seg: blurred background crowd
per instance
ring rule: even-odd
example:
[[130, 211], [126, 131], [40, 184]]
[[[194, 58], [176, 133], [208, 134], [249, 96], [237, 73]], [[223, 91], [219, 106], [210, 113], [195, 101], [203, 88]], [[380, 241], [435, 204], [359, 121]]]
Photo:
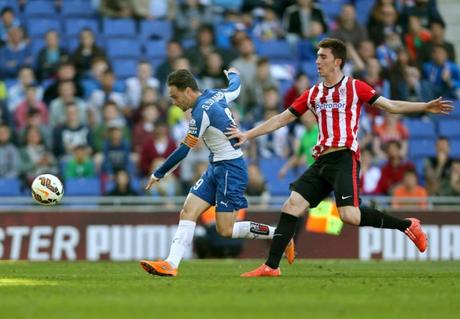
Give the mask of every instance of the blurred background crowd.
[[[144, 182], [185, 137], [189, 115], [170, 103], [165, 84], [167, 76], [172, 70], [191, 69], [202, 89], [226, 87], [227, 83], [223, 70], [233, 65], [241, 72], [242, 85], [241, 96], [230, 106], [235, 118], [243, 129], [248, 129], [284, 110], [303, 92], [318, 81], [315, 63], [317, 43], [325, 37], [336, 37], [346, 42], [349, 56], [344, 68], [344, 74], [363, 80], [385, 97], [411, 101], [428, 101], [440, 95], [456, 102], [460, 81], [454, 45], [445, 38], [446, 24], [434, 0], [271, 0], [98, 0], [36, 0], [0, 1], [0, 182], [3, 196], [24, 194], [33, 177], [41, 173], [57, 174], [66, 182], [66, 195], [142, 195]], [[385, 113], [368, 105], [364, 106], [361, 119], [360, 143], [362, 152], [360, 184], [362, 194], [394, 196], [393, 205], [399, 206], [399, 197], [460, 196], [460, 103], [452, 115], [445, 117], [416, 114], [408, 118]], [[311, 149], [316, 142], [318, 130], [314, 115], [307, 113], [294, 124], [257, 139], [245, 146], [250, 178], [247, 195], [266, 197], [289, 194], [288, 184], [312, 162]], [[156, 196], [184, 195], [207, 167], [208, 151], [201, 142], [175, 172], [162, 180], [152, 193]]]

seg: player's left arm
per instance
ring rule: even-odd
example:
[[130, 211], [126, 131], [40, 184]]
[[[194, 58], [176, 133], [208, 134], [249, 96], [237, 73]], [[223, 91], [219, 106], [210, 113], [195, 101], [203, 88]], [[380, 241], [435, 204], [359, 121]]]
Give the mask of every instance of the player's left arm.
[[180, 145], [165, 161], [160, 167], [153, 172], [149, 181], [145, 188], [147, 190], [151, 188], [155, 183], [173, 171], [188, 154], [191, 148], [192, 148], [197, 144], [199, 139], [203, 134], [207, 127], [209, 126], [210, 122], [206, 112], [203, 111], [199, 116], [193, 116], [189, 123], [189, 130], [184, 140]]
[[425, 112], [440, 114], [447, 114], [453, 110], [452, 101], [442, 99], [442, 97], [426, 102], [411, 102], [387, 99], [377, 93], [367, 84], [359, 80], [355, 80], [355, 88], [359, 98], [363, 101], [380, 108], [388, 112], [398, 114], [416, 113]]
[[229, 103], [236, 99], [239, 96], [241, 88], [241, 81], [240, 77], [239, 72], [236, 68], [232, 67], [231, 66], [228, 70], [224, 70], [224, 72], [226, 76], [229, 81], [229, 84], [227, 88], [222, 90], [225, 96], [226, 102]]

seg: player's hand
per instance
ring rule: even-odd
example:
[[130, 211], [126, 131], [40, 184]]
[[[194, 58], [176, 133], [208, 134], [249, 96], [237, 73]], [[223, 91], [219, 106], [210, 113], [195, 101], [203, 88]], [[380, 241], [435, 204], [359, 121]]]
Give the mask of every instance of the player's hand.
[[155, 183], [159, 181], [159, 179], [152, 176], [151, 175], [150, 179], [145, 188], [145, 190], [150, 190]]
[[235, 68], [234, 67], [230, 67], [228, 70], [224, 70], [224, 72], [227, 78], [228, 78], [228, 73], [232, 72], [237, 74], [240, 75], [239, 71]]
[[230, 127], [229, 127], [225, 133], [225, 135], [229, 138], [227, 139], [231, 139], [235, 138], [239, 140], [238, 141], [235, 145], [236, 146], [240, 146], [248, 139], [247, 137], [247, 133], [245, 132], [240, 131], [236, 126], [232, 126]]
[[452, 101], [447, 100], [443, 100], [441, 96], [436, 99], [432, 100], [428, 102], [425, 110], [428, 112], [438, 114], [444, 114], [446, 115], [450, 113], [453, 109]]

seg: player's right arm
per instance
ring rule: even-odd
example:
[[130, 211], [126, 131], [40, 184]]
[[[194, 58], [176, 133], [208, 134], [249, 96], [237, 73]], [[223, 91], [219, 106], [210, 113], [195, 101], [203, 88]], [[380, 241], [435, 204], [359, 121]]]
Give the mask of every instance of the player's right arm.
[[309, 109], [308, 103], [307, 102], [309, 94], [309, 89], [300, 96], [294, 102], [288, 109], [281, 113], [273, 117], [256, 127], [250, 130], [245, 132], [241, 132], [237, 127], [230, 127], [226, 133], [229, 139], [236, 138], [240, 141], [234, 145], [239, 146], [246, 141], [257, 137], [274, 131], [278, 129], [287, 125], [295, 120]]

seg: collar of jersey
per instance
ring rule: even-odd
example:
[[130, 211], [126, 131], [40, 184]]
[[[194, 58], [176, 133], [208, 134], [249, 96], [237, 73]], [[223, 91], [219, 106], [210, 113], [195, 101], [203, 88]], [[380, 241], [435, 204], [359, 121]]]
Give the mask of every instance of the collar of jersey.
[[195, 102], [195, 103], [192, 108], [192, 111], [195, 110], [196, 106], [199, 104], [199, 100], [204, 96], [206, 91], [207, 91], [207, 89], [202, 92], [200, 93], [202, 93], [197, 99]]
[[340, 85], [340, 83], [344, 80], [345, 76], [344, 74], [343, 76], [340, 81], [339, 81], [335, 84], [332, 86], [326, 86], [323, 81], [323, 86], [328, 89], [334, 88], [335, 87], [339, 85]]

